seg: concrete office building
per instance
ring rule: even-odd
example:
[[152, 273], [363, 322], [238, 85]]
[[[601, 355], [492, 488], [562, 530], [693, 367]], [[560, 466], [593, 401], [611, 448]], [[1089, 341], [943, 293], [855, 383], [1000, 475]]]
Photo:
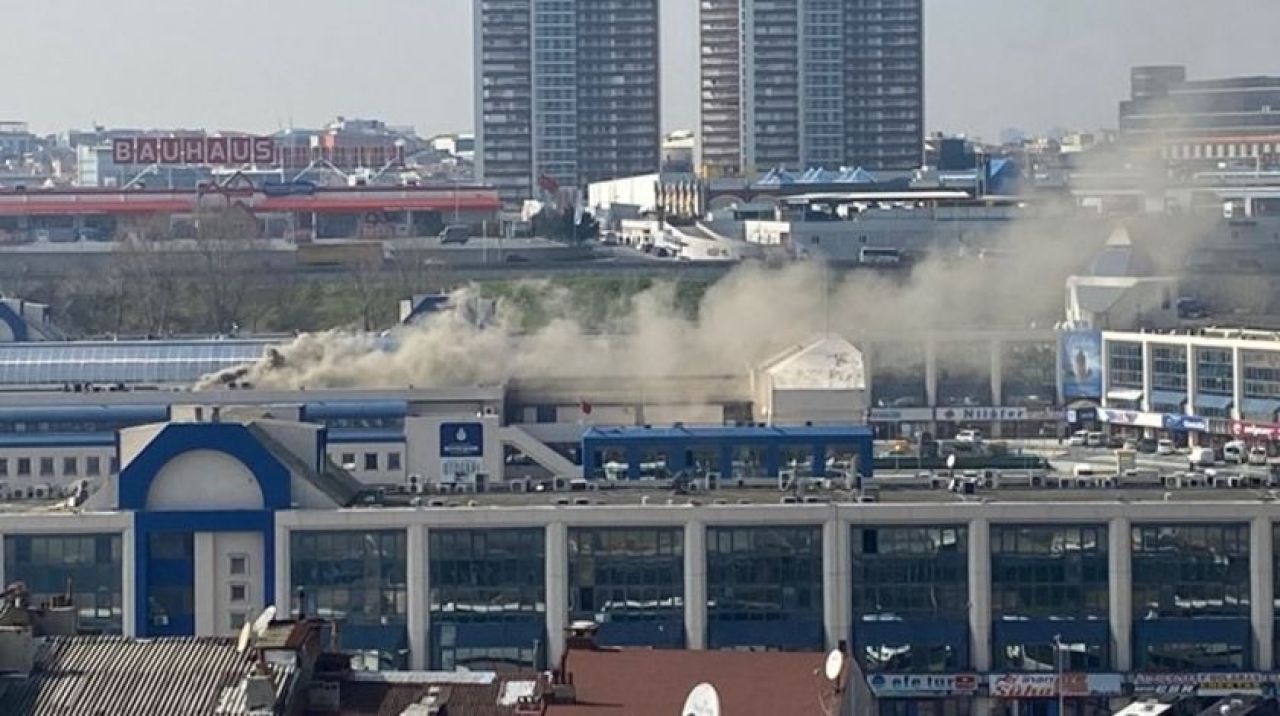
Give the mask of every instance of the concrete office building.
[[1119, 126], [1122, 138], [1143, 147], [1158, 150], [1163, 158], [1179, 165], [1206, 169], [1231, 167], [1257, 170], [1274, 167], [1280, 160], [1280, 76], [1254, 76], [1199, 80], [1188, 80], [1185, 66], [1136, 66], [1131, 72], [1131, 96], [1119, 106]]
[[658, 0], [475, 0], [476, 134], [476, 175], [497, 188], [508, 206], [539, 195], [539, 179], [545, 175], [564, 188], [579, 187], [593, 181], [656, 172], [660, 164], [659, 19]]
[[795, 0], [704, 0], [701, 5], [702, 170], [709, 176], [755, 175], [776, 168], [799, 170], [815, 167], [861, 166], [873, 170], [915, 169], [923, 158], [923, 14], [921, 0], [826, 0], [818, 3]]
[[25, 582], [37, 601], [71, 588], [83, 623], [106, 632], [136, 636], [229, 635], [267, 603], [304, 605], [307, 614], [337, 621], [342, 647], [379, 655], [385, 666], [488, 669], [497, 664], [545, 667], [565, 653], [565, 627], [574, 620], [595, 620], [603, 644], [684, 648], [820, 651], [842, 645], [857, 658], [883, 713], [985, 713], [1015, 700], [1041, 714], [1069, 684], [1055, 682], [1055, 660], [1073, 678], [1066, 698], [1075, 714], [1109, 713], [1115, 699], [1232, 672], [1232, 690], [1260, 689], [1273, 678], [1277, 531], [1273, 506], [1245, 491], [1099, 492], [996, 488], [987, 499], [959, 501], [950, 492], [882, 487], [878, 502], [858, 502], [850, 491], [818, 488], [807, 500], [780, 503], [775, 489], [730, 489], [694, 497], [641, 488], [559, 493], [491, 492], [432, 496], [394, 508], [360, 496], [358, 483], [319, 460], [325, 437], [321, 426], [266, 420], [243, 423], [180, 422], [128, 428], [119, 434], [119, 478], [71, 506], [8, 506], [0, 531], [5, 548], [1, 579]]
[[1170, 332], [1102, 332], [1103, 372], [1106, 390], [1099, 418], [1115, 432], [1168, 436], [1180, 442], [1216, 446], [1234, 437], [1270, 447], [1280, 440], [1280, 337], [1275, 332], [1223, 329], [1190, 334]]

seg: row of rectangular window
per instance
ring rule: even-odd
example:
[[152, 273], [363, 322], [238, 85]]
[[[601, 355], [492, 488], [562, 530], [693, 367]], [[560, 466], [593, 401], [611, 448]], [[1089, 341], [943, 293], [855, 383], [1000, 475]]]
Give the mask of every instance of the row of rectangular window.
[[385, 464], [385, 469], [389, 471], [396, 471], [402, 469], [402, 455], [399, 451], [386, 452], [385, 462], [380, 460], [380, 454], [375, 452], [363, 452], [361, 463], [357, 463], [356, 453], [341, 453], [341, 465], [347, 470], [356, 469], [358, 465], [363, 465], [363, 471], [376, 471], [380, 469], [380, 464]]
[[[74, 477], [82, 475], [89, 477], [102, 476], [103, 459], [99, 456], [65, 456], [60, 459], [53, 457], [20, 457], [16, 458], [0, 457], [0, 478], [12, 476], [25, 477], [36, 475], [42, 477]], [[109, 474], [115, 474], [119, 472], [118, 458], [112, 455], [107, 462]], [[56, 469], [60, 464], [61, 470]], [[83, 463], [83, 472], [80, 468]]]

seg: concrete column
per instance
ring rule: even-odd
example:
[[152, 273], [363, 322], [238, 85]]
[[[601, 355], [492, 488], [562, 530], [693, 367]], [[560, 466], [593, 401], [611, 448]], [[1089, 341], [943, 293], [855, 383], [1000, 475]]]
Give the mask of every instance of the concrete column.
[[927, 406], [932, 407], [937, 407], [938, 401], [937, 381], [938, 377], [937, 360], [937, 343], [934, 337], [930, 336], [925, 338], [925, 373]]
[[425, 670], [429, 661], [429, 544], [425, 525], [410, 525], [407, 532], [406, 551], [407, 556], [406, 575], [408, 592], [407, 597], [407, 626], [410, 655], [410, 668], [414, 670]]
[[684, 540], [684, 594], [686, 642], [689, 649], [706, 649], [707, 613], [707, 562], [706, 525], [701, 521], [691, 520], [685, 523]]
[[1233, 402], [1232, 417], [1237, 420], [1243, 419], [1242, 405], [1244, 398], [1244, 351], [1237, 346], [1232, 348], [1233, 382]]
[[[1144, 339], [1141, 345], [1143, 366], [1142, 382], [1143, 394], [1142, 407], [1145, 412], [1151, 412], [1153, 403], [1152, 394], [1154, 388], [1153, 383], [1154, 362], [1152, 345], [1150, 341]], [[1106, 355], [1103, 362], [1107, 362]]]
[[546, 602], [546, 623], [548, 635], [548, 659], [550, 665], [558, 665], [564, 652], [565, 644], [565, 632], [567, 625], [568, 598], [567, 529], [565, 523], [556, 521], [549, 523], [546, 528], [545, 558]]
[[[131, 525], [122, 532], [121, 546], [122, 562], [122, 627], [123, 635], [129, 637], [137, 637], [136, 614], [138, 599], [142, 597], [136, 593], [136, 555], [135, 548], [136, 532], [134, 527]], [[3, 569], [3, 560], [0, 560], [0, 569]], [[6, 583], [0, 580], [0, 584]]]
[[[1183, 414], [1195, 415], [1195, 397], [1198, 373], [1197, 360], [1197, 350], [1189, 342], [1185, 347], [1187, 362], [1187, 381], [1186, 398], [1187, 402]], [[1200, 444], [1200, 434], [1195, 431], [1188, 431], [1188, 446], [1196, 446]]]
[[851, 597], [851, 582], [850, 525], [837, 516], [833, 516], [824, 523], [823, 533], [824, 619], [827, 649], [837, 648], [841, 640], [849, 640], [851, 633], [852, 610]]
[[1132, 545], [1130, 520], [1125, 517], [1111, 519], [1108, 525], [1108, 582], [1109, 594], [1108, 613], [1112, 646], [1113, 668], [1118, 671], [1129, 671], [1132, 667]]
[[291, 559], [290, 530], [277, 520], [274, 527], [274, 561], [275, 565], [274, 584], [274, 602], [280, 615], [295, 615], [300, 606], [297, 601], [297, 596], [293, 591], [291, 576]]
[[991, 341], [990, 349], [991, 353], [990, 358], [990, 374], [991, 392], [993, 401], [992, 406], [1003, 406], [1002, 375], [1002, 342], [998, 340]]
[[219, 595], [217, 591], [223, 589], [224, 585], [218, 582], [215, 575], [215, 553], [214, 534], [210, 532], [196, 532], [194, 536], [193, 562], [194, 572], [194, 602], [195, 636], [216, 636], [217, 615], [215, 611]]
[[968, 527], [968, 581], [971, 659], [972, 670], [980, 673], [991, 669], [992, 633], [990, 520], [986, 518], [977, 518], [970, 521]]
[[1251, 580], [1250, 603], [1255, 652], [1254, 670], [1271, 672], [1274, 662], [1273, 643], [1274, 623], [1273, 540], [1272, 522], [1268, 516], [1259, 516], [1252, 519], [1250, 535], [1250, 566]]

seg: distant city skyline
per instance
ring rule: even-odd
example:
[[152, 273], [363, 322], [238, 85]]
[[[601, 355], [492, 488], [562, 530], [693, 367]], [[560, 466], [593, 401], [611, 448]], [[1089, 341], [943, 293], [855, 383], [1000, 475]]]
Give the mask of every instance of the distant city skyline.
[[[198, 10], [156, 0], [121, 0], [113, 3], [25, 3], [7, 12], [11, 25], [28, 31], [12, 33], [0, 49], [0, 61], [12, 69], [0, 107], [0, 120], [25, 120], [41, 135], [94, 125], [231, 129], [265, 132], [289, 126], [318, 127], [338, 115], [379, 118], [393, 124], [412, 125], [424, 136], [473, 129], [471, 0], [368, 0], [358, 4], [321, 0], [276, 0], [270, 3], [229, 0]], [[1053, 127], [1092, 129], [1116, 126], [1117, 103], [1127, 96], [1129, 68], [1139, 64], [1185, 64], [1192, 78], [1280, 73], [1280, 60], [1274, 52], [1272, 29], [1280, 25], [1280, 5], [1260, 5], [1253, 0], [1127, 0], [1079, 0], [1053, 4], [1040, 0], [934, 0], [926, 3], [926, 129], [995, 139], [1008, 127], [1039, 135]], [[697, 3], [690, 0], [663, 0], [663, 126], [665, 130], [698, 128]], [[51, 46], [50, 36], [69, 38]], [[185, 30], [198, 21], [199, 32]]]

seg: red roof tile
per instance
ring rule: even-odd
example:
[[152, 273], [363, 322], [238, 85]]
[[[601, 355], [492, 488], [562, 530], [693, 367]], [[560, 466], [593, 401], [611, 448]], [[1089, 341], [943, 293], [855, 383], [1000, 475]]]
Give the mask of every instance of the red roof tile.
[[546, 716], [672, 716], [678, 714], [689, 691], [700, 682], [709, 682], [719, 691], [724, 712], [732, 716], [811, 716], [823, 713], [823, 702], [830, 706], [834, 699], [832, 686], [823, 676], [824, 653], [805, 653], [694, 651], [625, 649], [596, 651], [570, 650], [565, 668], [576, 689], [576, 704], [551, 705]]

